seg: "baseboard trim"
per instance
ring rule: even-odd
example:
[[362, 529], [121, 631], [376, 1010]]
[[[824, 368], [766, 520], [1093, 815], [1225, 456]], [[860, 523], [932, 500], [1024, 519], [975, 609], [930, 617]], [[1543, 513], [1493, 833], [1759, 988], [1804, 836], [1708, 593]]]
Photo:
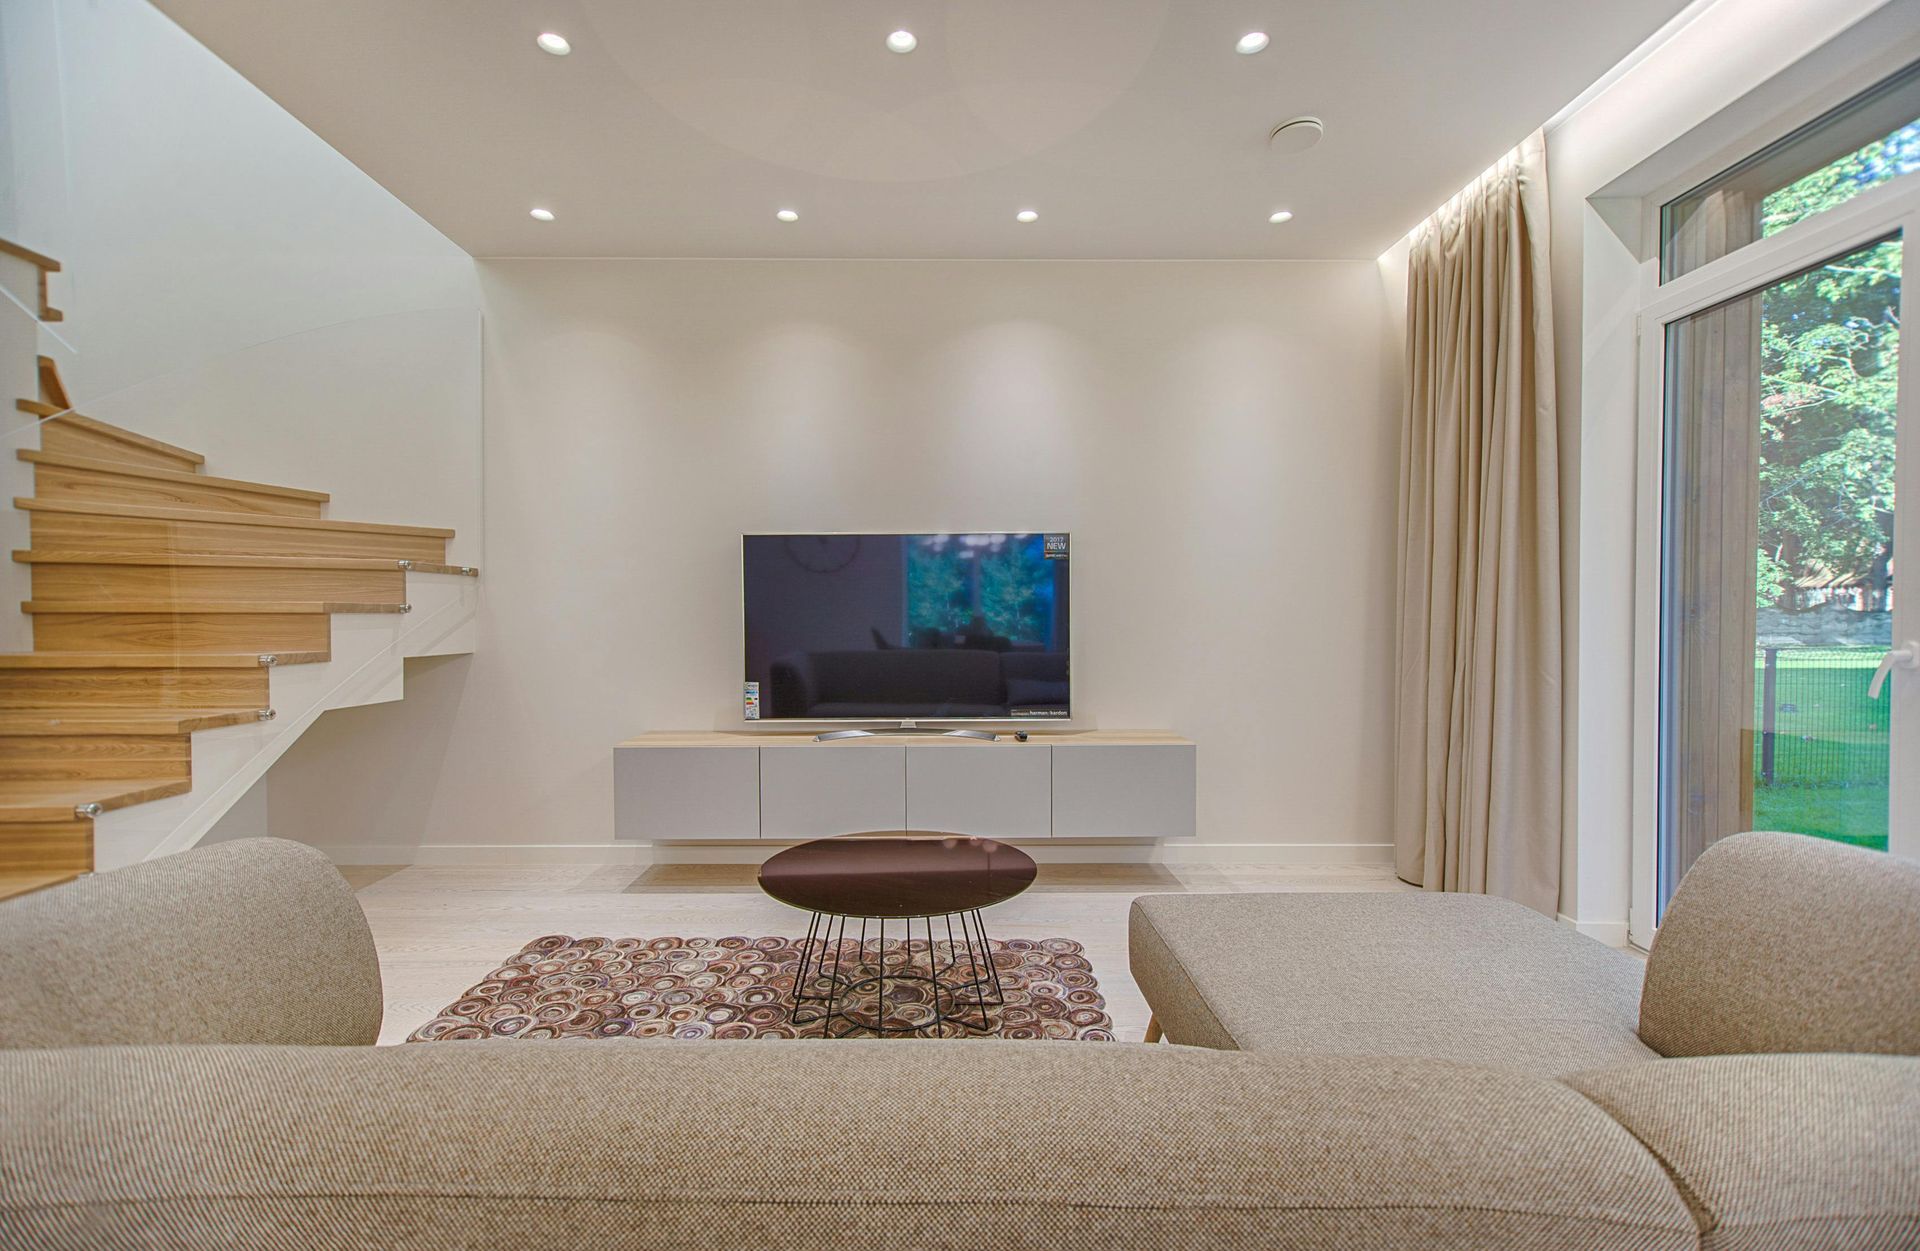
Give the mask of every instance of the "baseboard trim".
[[432, 867], [449, 867], [613, 865], [646, 865], [654, 862], [650, 847], [640, 844], [432, 844], [412, 846], [368, 843], [315, 845], [338, 865], [402, 865]]
[[[413, 865], [433, 867], [566, 865], [731, 864], [758, 863], [785, 844], [766, 841], [718, 844], [667, 843], [515, 844], [428, 844], [412, 846], [372, 843], [326, 845], [318, 847], [339, 865]], [[1134, 841], [1122, 843], [1033, 841], [1019, 844], [1041, 863], [1157, 863], [1207, 865], [1349, 865], [1386, 866], [1392, 863], [1392, 844], [1156, 843]]]
[[1560, 913], [1557, 919], [1561, 924], [1601, 942], [1610, 947], [1624, 948], [1629, 946], [1629, 927], [1627, 921], [1581, 921]]
[[1390, 843], [1191, 843], [1151, 844], [1152, 860], [1164, 863], [1193, 864], [1310, 865], [1340, 865], [1391, 866], [1394, 861], [1394, 845]]
[[[1041, 863], [1155, 863], [1197, 865], [1391, 865], [1392, 844], [1265, 844], [1063, 841], [1035, 840], [1016, 843]], [[724, 844], [664, 843], [651, 846], [654, 864], [757, 863], [785, 844], [768, 841]]]

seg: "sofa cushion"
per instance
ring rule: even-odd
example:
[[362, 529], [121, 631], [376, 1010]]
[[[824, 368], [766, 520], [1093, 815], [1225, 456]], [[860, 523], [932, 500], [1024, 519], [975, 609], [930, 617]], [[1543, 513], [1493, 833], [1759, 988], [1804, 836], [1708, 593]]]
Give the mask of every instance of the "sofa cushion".
[[1860, 1055], [1774, 1055], [1668, 1060], [1570, 1076], [1567, 1081], [1637, 1136], [1668, 1168], [1697, 1215], [1704, 1247], [1714, 1251], [1802, 1251], [1819, 1248], [1868, 1250], [1920, 1247], [1920, 1059]]
[[1550, 1076], [1654, 1055], [1634, 1036], [1641, 963], [1509, 901], [1476, 895], [1372, 892], [1340, 894], [1201, 894], [1148, 896], [1135, 900], [1130, 920], [1131, 970], [1171, 1042], [1278, 1053], [1422, 1056], [1507, 1067]]
[[384, 1008], [378, 961], [368, 924], [352, 890], [323, 854], [308, 846], [274, 838], [220, 843], [93, 876], [0, 904], [0, 1048], [211, 1042], [365, 1045], [377, 1039]]
[[1664, 913], [1649, 957], [1638, 1030], [1646, 1043], [1666, 1056], [1817, 1051], [1920, 1054], [1920, 862], [1795, 834], [1751, 833], [1725, 838], [1707, 849], [1687, 872]]
[[1561, 1084], [1468, 1067], [1426, 1062], [1271, 1058], [1182, 1048], [994, 1041], [620, 1041], [434, 1043], [397, 1048], [158, 1048], [0, 1054], [0, 1226], [10, 1245], [56, 1247], [490, 1248], [644, 1246], [650, 1251], [846, 1247], [1095, 1249], [1400, 1248], [1679, 1249], [1695, 1245], [1694, 1219], [1655, 1159], [1592, 1103]]

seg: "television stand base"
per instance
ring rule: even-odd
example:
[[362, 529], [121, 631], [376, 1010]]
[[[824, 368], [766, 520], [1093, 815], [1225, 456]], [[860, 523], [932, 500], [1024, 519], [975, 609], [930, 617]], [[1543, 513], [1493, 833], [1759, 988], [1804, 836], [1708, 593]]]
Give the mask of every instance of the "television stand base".
[[[761, 862], [780, 845], [850, 833], [907, 829], [978, 836], [1054, 848], [1056, 859], [1134, 860], [1126, 846], [1071, 847], [1074, 840], [1116, 843], [1126, 840], [1166, 843], [1197, 838], [1195, 743], [1165, 730], [1086, 730], [984, 716], [945, 723], [997, 734], [998, 742], [942, 737], [870, 737], [823, 744], [812, 741], [818, 732], [897, 725], [899, 716], [777, 727], [747, 724], [725, 730], [657, 730], [620, 743], [612, 749], [612, 807], [617, 845], [653, 850], [654, 863]], [[842, 711], [877, 711], [872, 705]]]
[[884, 735], [941, 736], [984, 740], [990, 742], [996, 741], [998, 735], [992, 731], [973, 729], [955, 729], [943, 730], [931, 727], [921, 727], [909, 722], [897, 726], [872, 729], [850, 729], [822, 732], [814, 736], [814, 741], [821, 742]]

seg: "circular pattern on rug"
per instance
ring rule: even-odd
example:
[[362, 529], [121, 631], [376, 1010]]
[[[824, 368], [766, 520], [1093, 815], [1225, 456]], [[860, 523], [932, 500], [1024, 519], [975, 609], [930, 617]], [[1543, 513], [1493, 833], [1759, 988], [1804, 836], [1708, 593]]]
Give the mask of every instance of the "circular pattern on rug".
[[[550, 935], [534, 940], [408, 1037], [410, 1042], [495, 1038], [654, 1037], [733, 1039], [820, 1037], [819, 1007], [806, 1004], [796, 1029], [790, 1011], [803, 940], [779, 937], [609, 939]], [[1064, 938], [991, 940], [991, 959], [1003, 990], [1004, 1006], [986, 1009], [987, 1030], [943, 1025], [941, 1036], [1110, 1041], [1115, 1037], [1091, 966], [1080, 943]], [[896, 1031], [931, 1019], [934, 997], [971, 997], [977, 974], [942, 941], [933, 953], [941, 967], [938, 990], [926, 981], [892, 981], [894, 974], [913, 966], [924, 972], [928, 955], [925, 939], [905, 950], [897, 940], [862, 945], [850, 939], [839, 950], [845, 978], [874, 977], [884, 966], [889, 976], [883, 1025]], [[873, 998], [870, 988], [834, 1022], [834, 1036], [872, 1036]]]

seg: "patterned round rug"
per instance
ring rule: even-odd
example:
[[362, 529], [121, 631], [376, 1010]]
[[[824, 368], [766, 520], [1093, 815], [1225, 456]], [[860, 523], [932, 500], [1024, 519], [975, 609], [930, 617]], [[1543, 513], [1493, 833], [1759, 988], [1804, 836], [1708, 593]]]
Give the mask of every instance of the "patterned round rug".
[[[801, 955], [799, 938], [609, 938], [554, 935], [536, 939], [409, 1037], [409, 1042], [488, 1038], [655, 1037], [734, 1039], [820, 1037], [822, 1027], [811, 1004], [796, 1029], [789, 1012]], [[1111, 1041], [1112, 1023], [1082, 945], [1067, 938], [991, 940], [992, 959], [1004, 991], [1004, 1006], [988, 1009], [989, 1032], [949, 1024], [940, 1028], [942, 1036]], [[861, 945], [848, 941], [842, 958], [870, 974], [879, 958], [893, 971], [907, 958], [924, 969], [927, 943], [918, 940], [906, 954], [897, 940]], [[924, 984], [890, 982], [884, 1024], [891, 1029], [917, 1025], [929, 1017]], [[941, 942], [936, 953], [943, 965], [952, 963], [949, 944]], [[836, 1022], [835, 1036], [871, 1036], [866, 1029], [845, 1035], [845, 1020]], [[965, 980], [954, 980], [953, 989], [966, 994]]]

